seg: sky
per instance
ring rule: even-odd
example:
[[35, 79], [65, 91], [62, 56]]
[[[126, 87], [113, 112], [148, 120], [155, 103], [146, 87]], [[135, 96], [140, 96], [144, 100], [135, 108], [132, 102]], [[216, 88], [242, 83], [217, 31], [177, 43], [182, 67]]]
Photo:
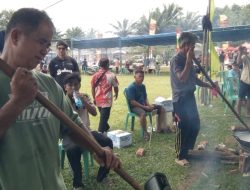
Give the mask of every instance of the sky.
[[[132, 22], [137, 20], [143, 15], [147, 16], [149, 12], [157, 7], [162, 8], [164, 3], [167, 5], [173, 2], [184, 8], [184, 11], [197, 12], [202, 15], [205, 15], [207, 10], [208, 0], [0, 0], [1, 8], [0, 6], [0, 11], [5, 10], [3, 9], [10, 10], [8, 9], [16, 10], [20, 8], [27, 7], [31, 7], [40, 9], [44, 9], [52, 19], [58, 31], [64, 32], [68, 29], [74, 27], [80, 27], [83, 31], [87, 31], [93, 28], [99, 32], [104, 34], [108, 31], [112, 31], [111, 23], [115, 24], [119, 21], [121, 21], [125, 18]], [[226, 5], [230, 6], [235, 3], [239, 5], [243, 5], [250, 4], [250, 0], [215, 0], [215, 7], [223, 7]]]

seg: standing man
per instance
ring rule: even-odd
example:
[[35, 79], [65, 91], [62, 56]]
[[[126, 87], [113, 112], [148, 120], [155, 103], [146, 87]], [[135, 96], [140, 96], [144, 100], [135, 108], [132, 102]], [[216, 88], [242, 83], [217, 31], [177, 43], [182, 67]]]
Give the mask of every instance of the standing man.
[[225, 57], [224, 51], [220, 51], [222, 52], [219, 54], [219, 59], [221, 66], [221, 71], [224, 71], [224, 67]]
[[183, 32], [179, 39], [179, 46], [180, 48], [178, 52], [172, 59], [170, 63], [171, 85], [172, 89], [173, 103], [175, 115], [178, 120], [176, 142], [175, 146], [177, 155], [176, 163], [180, 165], [184, 166], [189, 164], [188, 160], [188, 150], [193, 149], [199, 132], [200, 126], [200, 121], [195, 98], [194, 93], [197, 85], [204, 87], [213, 88], [209, 84], [204, 82], [197, 78], [193, 65], [193, 60], [195, 57], [194, 51], [195, 45], [197, 38], [194, 34], [187, 32]]
[[57, 49], [57, 56], [51, 60], [50, 64], [49, 65], [49, 71], [51, 76], [56, 80], [59, 85], [63, 88], [63, 81], [65, 77], [66, 74], [70, 72], [70, 73], [75, 72], [80, 72], [79, 69], [78, 65], [75, 59], [67, 55], [67, 51], [68, 47], [67, 43], [61, 40], [60, 39], [57, 43], [56, 47]]
[[239, 95], [239, 99], [237, 105], [237, 110], [240, 115], [241, 113], [241, 107], [247, 96], [247, 101], [246, 106], [247, 110], [246, 117], [250, 117], [250, 56], [248, 55], [246, 47], [239, 46], [239, 53], [237, 59], [237, 61], [238, 65], [243, 64], [243, 67], [240, 80]]
[[[55, 81], [49, 76], [33, 70], [43, 59], [49, 50], [54, 30], [54, 26], [48, 15], [43, 11], [31, 8], [24, 8], [14, 12], [6, 28], [5, 45], [1, 57], [8, 65], [15, 69], [15, 73], [11, 79], [2, 72], [0, 72], [0, 87], [1, 85], [0, 97], [0, 190], [7, 190], [21, 189], [30, 190], [67, 190], [60, 170], [58, 143], [60, 135], [69, 135], [74, 142], [82, 147], [88, 147], [76, 132], [66, 126], [38, 102], [35, 99], [38, 90], [57, 106], [80, 127], [82, 122], [77, 114], [73, 110], [70, 102], [65, 96], [63, 91]], [[112, 152], [111, 148], [103, 148], [105, 155], [105, 162], [101, 162], [108, 168], [116, 168], [120, 166], [120, 161]], [[90, 132], [88, 134], [92, 139], [93, 137]]]
[[144, 71], [140, 70], [136, 70], [135, 73], [134, 77], [135, 81], [129, 85], [126, 91], [127, 96], [132, 112], [133, 112], [139, 116], [140, 120], [140, 124], [141, 126], [144, 130], [144, 140], [147, 141], [150, 139], [149, 132], [148, 134], [147, 129], [146, 112], [150, 112], [154, 110], [157, 110], [158, 118], [157, 124], [157, 128], [156, 130], [158, 133], [163, 132], [161, 126], [165, 124], [166, 126], [165, 112], [164, 108], [162, 106], [149, 104], [149, 102], [147, 96], [146, 88], [144, 84], [143, 85], [144, 75]]
[[82, 63], [82, 71], [86, 74], [88, 66], [86, 58], [85, 57]]
[[98, 109], [100, 113], [100, 118], [98, 131], [102, 133], [106, 133], [110, 128], [109, 124], [108, 123], [109, 118], [113, 100], [113, 87], [114, 89], [115, 96], [114, 94], [115, 101], [117, 99], [118, 95], [119, 88], [118, 87], [119, 84], [115, 74], [109, 71], [109, 59], [107, 58], [101, 58], [99, 62], [99, 67], [100, 67], [99, 71], [94, 74], [91, 81], [92, 90], [92, 94], [94, 102], [98, 108]]
[[116, 58], [115, 61], [115, 68], [116, 74], [119, 74], [120, 61], [119, 58]]

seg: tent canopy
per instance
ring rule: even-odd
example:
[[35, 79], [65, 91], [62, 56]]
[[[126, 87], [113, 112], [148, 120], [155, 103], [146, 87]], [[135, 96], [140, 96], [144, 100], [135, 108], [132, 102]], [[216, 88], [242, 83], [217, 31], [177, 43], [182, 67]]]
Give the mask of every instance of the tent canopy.
[[[130, 37], [121, 37], [107, 38], [87, 40], [72, 40], [71, 43], [73, 48], [80, 49], [103, 48], [127, 47], [136, 46], [145, 46], [168, 45], [172, 45], [176, 44], [176, 33], [160, 33], [162, 34], [149, 35], [145, 35]], [[247, 26], [242, 26], [222, 28], [215, 28], [212, 32], [212, 41], [215, 42], [232, 41], [249, 40], [250, 38], [250, 25], [245, 25]], [[201, 40], [203, 39], [203, 31], [201, 30], [197, 30], [193, 31], [189, 31], [199, 36], [200, 41]]]

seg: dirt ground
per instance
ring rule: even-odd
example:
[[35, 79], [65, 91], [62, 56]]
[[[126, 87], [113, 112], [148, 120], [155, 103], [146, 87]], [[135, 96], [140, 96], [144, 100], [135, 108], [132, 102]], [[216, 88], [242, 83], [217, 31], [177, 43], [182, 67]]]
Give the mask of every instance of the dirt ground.
[[[199, 179], [201, 175], [206, 175], [205, 172], [203, 172], [208, 164], [209, 160], [191, 160], [191, 167], [189, 175], [184, 179], [183, 178], [183, 182], [178, 185], [176, 189], [177, 190], [187, 190]], [[233, 136], [231, 136], [227, 138], [224, 143], [225, 145], [230, 144], [236, 143], [236, 141]]]
[[[185, 190], [189, 189], [192, 185], [196, 181], [198, 180], [202, 172], [203, 171], [206, 164], [204, 163], [208, 161], [193, 161], [191, 162], [192, 166], [191, 165], [192, 169], [191, 169], [189, 174], [184, 180], [183, 178], [183, 182], [178, 185], [176, 189], [177, 190]], [[196, 163], [194, 164], [193, 162], [194, 162]]]

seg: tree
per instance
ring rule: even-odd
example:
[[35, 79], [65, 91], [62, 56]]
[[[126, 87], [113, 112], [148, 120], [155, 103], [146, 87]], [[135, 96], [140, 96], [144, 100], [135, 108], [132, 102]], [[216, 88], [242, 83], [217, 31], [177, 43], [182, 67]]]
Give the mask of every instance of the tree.
[[14, 10], [2, 10], [4, 11], [0, 12], [0, 30], [5, 30], [8, 23], [10, 19], [14, 12]]
[[92, 28], [88, 31], [84, 33], [86, 33], [85, 38], [88, 39], [92, 39], [96, 38], [96, 33], [98, 32], [94, 29]]
[[163, 5], [163, 11], [160, 10], [160, 8], [157, 8], [150, 12], [149, 11], [149, 15], [147, 18], [144, 14], [137, 23], [136, 27], [137, 29], [137, 34], [142, 35], [148, 34], [149, 32], [150, 20], [152, 19], [156, 20], [156, 29], [155, 33], [162, 33], [172, 31], [174, 30], [175, 32], [175, 28], [177, 24], [177, 20], [182, 14], [182, 8], [177, 5], [173, 3], [166, 6], [167, 5]]
[[230, 7], [228, 6], [223, 7], [225, 8], [216, 8], [215, 11], [213, 23], [214, 28], [215, 27], [220, 27], [220, 19], [219, 21], [220, 15], [226, 15], [228, 18], [228, 26], [234, 26], [245, 25], [249, 25], [250, 23], [249, 16], [250, 18], [250, 4], [244, 6], [240, 6], [235, 4]]
[[180, 18], [179, 20], [178, 18], [178, 25], [181, 29], [183, 31], [191, 30], [195, 30], [198, 29], [201, 24], [201, 16], [194, 12], [187, 12], [185, 16]]
[[159, 27], [157, 33], [160, 33], [167, 32], [175, 30], [177, 23], [178, 18], [182, 16], [182, 7], [179, 6], [173, 3], [171, 4], [169, 4], [168, 7], [165, 5], [164, 4], [164, 9], [162, 13], [161, 19], [159, 23]]
[[130, 23], [128, 19], [124, 18], [126, 19], [124, 19], [120, 22], [121, 21], [117, 21], [116, 25], [114, 24], [110, 24], [115, 30], [115, 32], [110, 32], [120, 37], [125, 37], [129, 35], [134, 34], [135, 23]]
[[[136, 25], [137, 30], [136, 34], [140, 35], [144, 35], [149, 33], [149, 29], [150, 19], [151, 19], [149, 15], [148, 19], [144, 14], [140, 19]], [[149, 14], [150, 16], [150, 13]]]
[[63, 38], [64, 34], [60, 33], [62, 32], [56, 29], [56, 31], [55, 31], [53, 36], [53, 40], [58, 40]]
[[243, 14], [241, 14], [242, 20], [242, 24], [245, 25], [249, 25], [250, 23], [250, 19], [249, 21], [250, 15], [250, 4], [249, 4], [247, 5], [243, 8], [243, 9], [241, 13]]
[[67, 29], [65, 34], [67, 39], [81, 39], [85, 37], [85, 34], [80, 27], [72, 27], [71, 29]]

